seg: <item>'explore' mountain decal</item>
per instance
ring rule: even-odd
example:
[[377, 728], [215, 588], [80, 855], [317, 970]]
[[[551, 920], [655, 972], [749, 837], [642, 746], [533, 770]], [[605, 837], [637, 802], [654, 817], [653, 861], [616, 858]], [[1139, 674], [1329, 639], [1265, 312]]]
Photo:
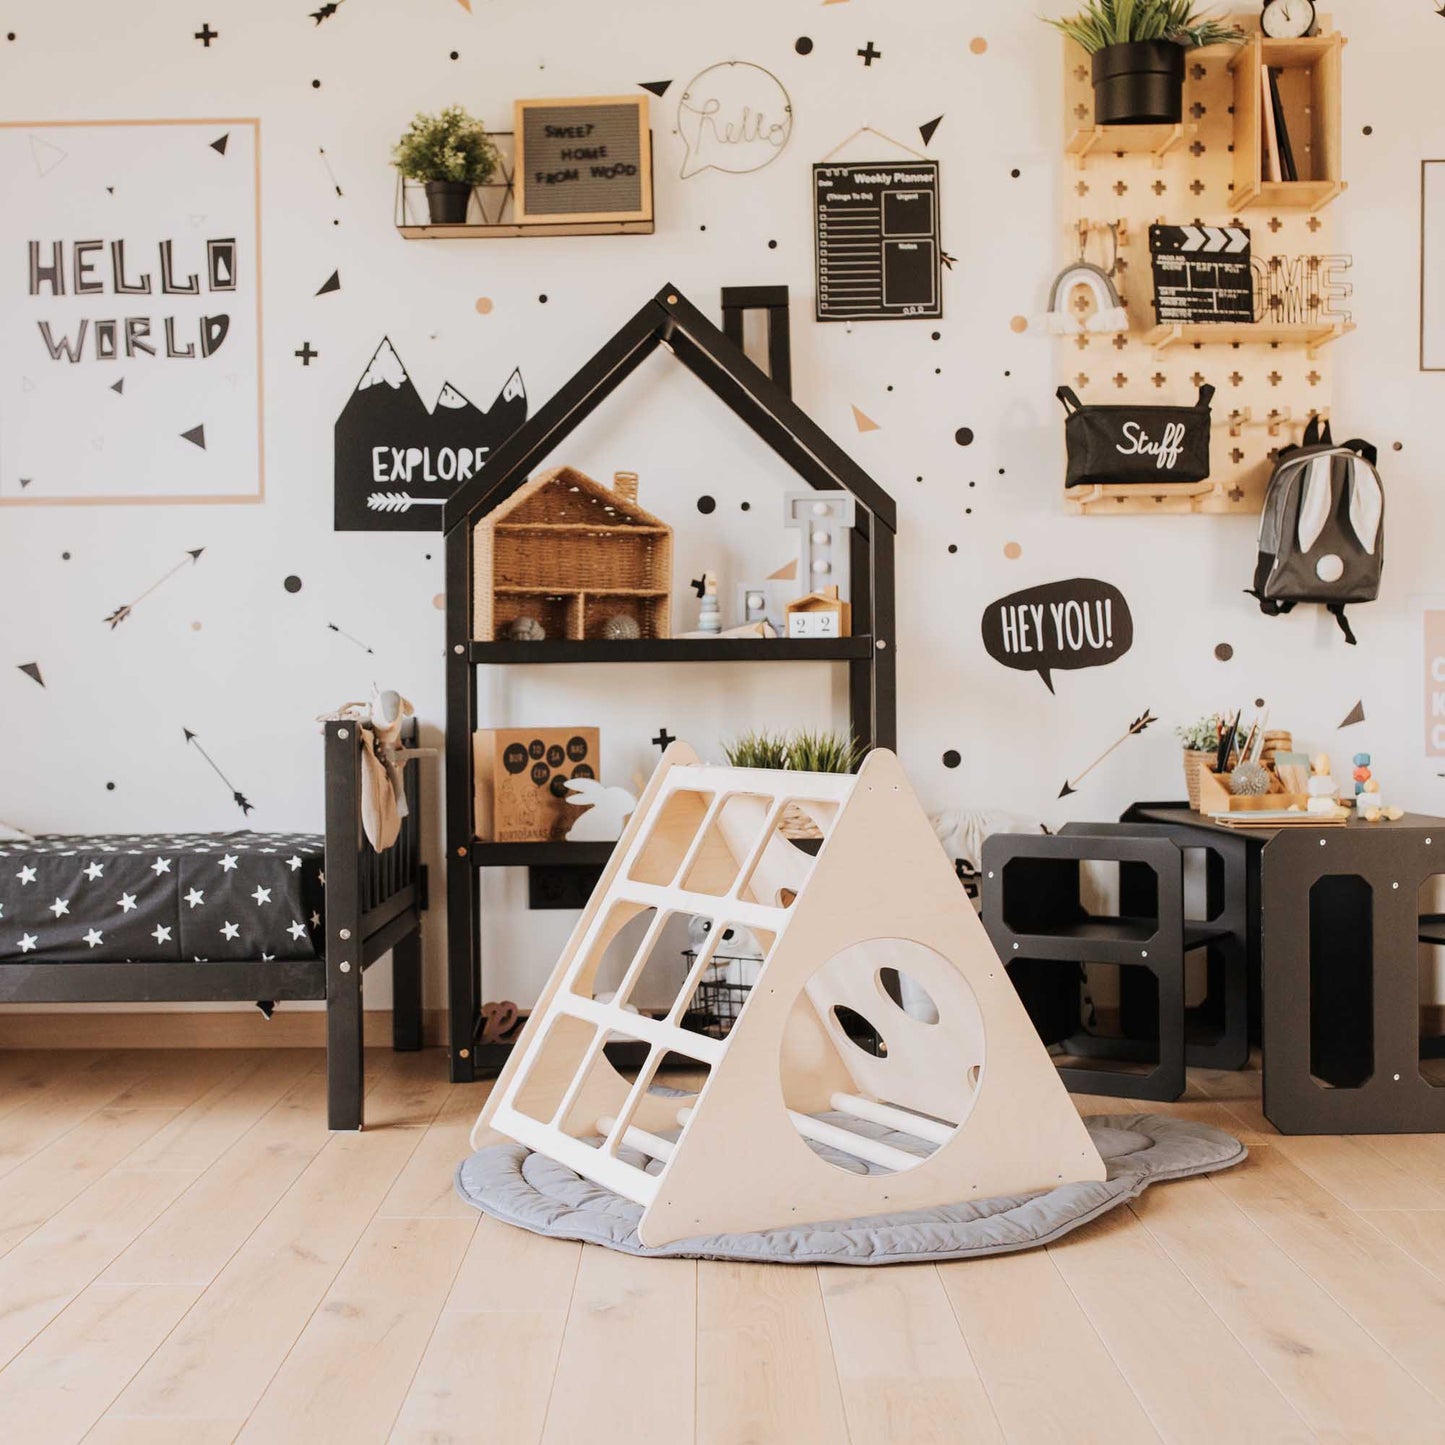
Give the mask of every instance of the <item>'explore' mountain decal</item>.
[[493, 451], [527, 418], [527, 398], [520, 370], [514, 370], [487, 411], [479, 409], [449, 381], [443, 385], [435, 406], [428, 411], [389, 338], [383, 338], [334, 426], [334, 530], [441, 530], [442, 505], [461, 483], [476, 474]]

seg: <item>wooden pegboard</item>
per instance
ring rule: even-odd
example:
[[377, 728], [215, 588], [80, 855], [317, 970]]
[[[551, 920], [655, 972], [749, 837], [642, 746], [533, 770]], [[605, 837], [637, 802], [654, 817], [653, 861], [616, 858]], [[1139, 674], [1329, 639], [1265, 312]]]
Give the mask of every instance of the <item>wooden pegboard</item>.
[[[1072, 386], [1085, 404], [1192, 404], [1202, 381], [1215, 384], [1212, 477], [1196, 487], [1074, 489], [1066, 498], [1069, 511], [1105, 515], [1148, 513], [1203, 514], [1259, 513], [1277, 450], [1299, 439], [1311, 413], [1328, 415], [1332, 390], [1333, 337], [1347, 328], [1324, 328], [1309, 340], [1151, 344], [1154, 316], [1149, 234], [1151, 223], [1241, 224], [1251, 229], [1253, 257], [1332, 255], [1330, 209], [1231, 209], [1234, 191], [1232, 46], [1192, 52], [1187, 59], [1183, 125], [1095, 131], [1089, 59], [1072, 41], [1064, 44], [1066, 166], [1061, 171], [1060, 266], [1078, 254], [1080, 226], [1093, 226], [1088, 258], [1108, 268], [1113, 248], [1106, 227], [1120, 225], [1118, 289], [1132, 320], [1128, 334], [1067, 337], [1056, 342], [1058, 380]], [[1242, 29], [1258, 31], [1257, 15], [1232, 17]]]

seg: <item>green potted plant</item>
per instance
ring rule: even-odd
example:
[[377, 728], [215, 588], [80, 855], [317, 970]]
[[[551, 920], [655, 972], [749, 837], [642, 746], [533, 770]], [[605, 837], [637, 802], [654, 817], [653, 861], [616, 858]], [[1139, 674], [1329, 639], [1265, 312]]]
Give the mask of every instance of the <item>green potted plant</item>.
[[1187, 791], [1191, 807], [1198, 812], [1200, 804], [1200, 768], [1214, 768], [1219, 747], [1221, 721], [1218, 714], [1208, 714], [1188, 725], [1176, 728], [1176, 734], [1184, 745], [1183, 757]]
[[1091, 56], [1096, 125], [1179, 124], [1183, 113], [1183, 87], [1186, 49], [1242, 41], [1243, 35], [1235, 26], [1199, 11], [1194, 0], [1087, 0], [1075, 16], [1047, 21], [1078, 44]]
[[[791, 733], [749, 732], [722, 746], [729, 766], [744, 768], [762, 768], [817, 773], [851, 773], [861, 764], [864, 750], [850, 734], [825, 730], [796, 730]], [[823, 836], [821, 828], [798, 804], [792, 802], [784, 809], [778, 831], [806, 852], [816, 852]]]
[[461, 106], [448, 106], [435, 115], [417, 114], [392, 151], [392, 160], [403, 176], [424, 183], [431, 223], [436, 224], [462, 224], [466, 219], [472, 189], [489, 181], [499, 166], [499, 153], [482, 125]]

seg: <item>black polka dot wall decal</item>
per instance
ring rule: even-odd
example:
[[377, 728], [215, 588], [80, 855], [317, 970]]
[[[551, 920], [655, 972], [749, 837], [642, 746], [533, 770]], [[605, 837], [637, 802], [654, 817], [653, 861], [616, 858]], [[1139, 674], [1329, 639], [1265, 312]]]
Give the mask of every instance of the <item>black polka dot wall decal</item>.
[[800, 55], [808, 55], [814, 50], [814, 42], [809, 36], [799, 36], [795, 42], [794, 49]]
[[543, 293], [538, 296], [539, 303], [546, 304], [549, 298], [547, 294]]
[[972, 444], [975, 438], [974, 432], [969, 427], [961, 427], [955, 433], [955, 440], [958, 445], [967, 447]]
[[955, 554], [958, 552], [958, 548], [957, 544], [949, 544], [947, 551], [951, 554]]
[[321, 79], [313, 79], [310, 86], [314, 89], [320, 89], [322, 84]]
[[931, 332], [931, 340], [937, 341], [941, 339], [941, 332], [937, 331]]
[[16, 32], [7, 32], [6, 39], [10, 42], [14, 42], [17, 38]]
[[776, 239], [770, 239], [768, 242], [768, 249], [777, 249], [778, 243]]
[[716, 501], [711, 495], [704, 495], [698, 498], [696, 505], [699, 512], [705, 515], [713, 513], [716, 508]]
[[115, 791], [117, 785], [112, 781], [108, 781], [105, 785], [106, 791]]
[[1021, 174], [1021, 170], [1018, 168], [1012, 168], [1010, 172], [1011, 178], [1020, 178]]
[[450, 52], [450, 60], [456, 61], [459, 57], [459, 52], [454, 50]]
[[944, 752], [942, 759], [943, 764], [946, 768], [955, 769], [961, 765], [961, 754], [956, 750], [951, 749]]
[[1259, 709], [1264, 709], [1267, 705], [1266, 699], [1256, 697], [1254, 706]]
[[706, 232], [707, 228], [706, 224], [699, 224], [699, 232]]
[[1392, 444], [1392, 449], [1397, 452], [1402, 451], [1404, 443], [1397, 441]]
[[1373, 126], [1367, 125], [1363, 127], [1363, 133], [1366, 136], [1371, 136], [1373, 133]]
[[294, 594], [302, 590], [302, 578], [293, 574], [287, 576], [284, 580], [283, 586], [288, 593]]
[[72, 554], [68, 551], [64, 551], [61, 555], [62, 560], [66, 561], [71, 560]]
[[1229, 643], [1219, 643], [1214, 650], [1214, 655], [1216, 659], [1222, 662], [1227, 662], [1233, 659], [1234, 653], [1234, 648]]
[[750, 511], [751, 509], [751, 503], [747, 501], [743, 501], [740, 505], [740, 509], [745, 512]]

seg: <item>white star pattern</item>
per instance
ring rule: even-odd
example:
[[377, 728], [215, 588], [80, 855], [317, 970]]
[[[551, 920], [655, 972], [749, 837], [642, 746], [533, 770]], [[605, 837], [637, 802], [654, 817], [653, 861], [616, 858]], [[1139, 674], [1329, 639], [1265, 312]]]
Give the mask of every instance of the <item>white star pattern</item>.
[[299, 856], [293, 855], [285, 860], [287, 868], [294, 872], [299, 870], [302, 865], [302, 861]]
[[263, 951], [261, 954], [261, 961], [264, 962], [275, 961], [275, 954], [269, 954]]
[[51, 911], [57, 919], [69, 913], [69, 901], [57, 897], [52, 905], [49, 906], [48, 911]]
[[318, 870], [317, 880], [320, 885], [324, 887], [326, 882], [326, 878], [324, 870]]
[[102, 877], [104, 872], [104, 865], [93, 860], [83, 871], [86, 877], [91, 881], [95, 881]]
[[132, 893], [123, 893], [117, 904], [124, 913], [128, 913], [136, 908], [136, 896]]
[[171, 928], [161, 925], [157, 925], [151, 935], [155, 940], [157, 944], [168, 942], [171, 940]]
[[258, 907], [271, 901], [271, 890], [258, 885], [252, 896]]
[[185, 896], [185, 901], [192, 909], [204, 903], [204, 896], [203, 892], [193, 887]]
[[310, 921], [313, 928], [319, 928], [321, 925], [321, 916], [319, 912], [313, 911], [310, 916]]
[[27, 953], [34, 950], [37, 946], [38, 940], [36, 936], [27, 933], [22, 935], [18, 945], [20, 953]]
[[157, 876], [171, 872], [171, 866], [172, 860], [167, 858], [157, 857], [155, 861], [150, 867], [150, 871], [154, 872]]
[[306, 925], [299, 920], [295, 920], [288, 928], [288, 932], [293, 939], [300, 940], [306, 938]]
[[93, 949], [103, 942], [103, 935], [97, 930], [92, 928], [83, 936], [83, 940], [89, 948]]
[[237, 937], [240, 931], [238, 926], [229, 921], [224, 924], [220, 930], [221, 934], [226, 940], [231, 941]]
[[237, 865], [238, 860], [238, 856], [233, 854], [225, 854], [220, 861], [220, 866], [222, 870], [227, 872], [234, 871]]
[[36, 869], [32, 866], [26, 865], [21, 868], [16, 875], [22, 886], [36, 882]]

